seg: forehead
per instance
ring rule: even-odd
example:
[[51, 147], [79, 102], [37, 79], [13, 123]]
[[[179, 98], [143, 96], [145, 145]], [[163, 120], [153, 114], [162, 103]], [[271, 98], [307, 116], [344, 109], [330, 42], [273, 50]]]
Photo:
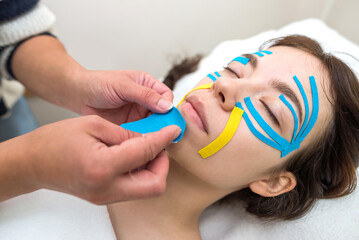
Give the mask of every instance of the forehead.
[[324, 74], [322, 65], [319, 59], [308, 53], [304, 51], [292, 47], [280, 46], [278, 47], [269, 48], [269, 50], [274, 53], [263, 57], [259, 57], [255, 55], [258, 69], [259, 70], [271, 69], [273, 74], [278, 74], [281, 78], [290, 77], [296, 75], [303, 78], [314, 75], [316, 79], [323, 79]]

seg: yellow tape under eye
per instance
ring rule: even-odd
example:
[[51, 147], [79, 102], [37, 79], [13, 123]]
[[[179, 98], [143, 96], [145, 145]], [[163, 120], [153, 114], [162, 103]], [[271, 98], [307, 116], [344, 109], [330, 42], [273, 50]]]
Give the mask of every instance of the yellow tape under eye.
[[235, 133], [238, 127], [244, 111], [238, 107], [234, 107], [234, 108], [231, 113], [230, 117], [222, 133], [213, 141], [205, 147], [198, 151], [202, 158], [206, 158], [212, 155], [217, 152], [227, 144], [231, 139]]
[[178, 104], [177, 107], [184, 101], [187, 96], [187, 95], [196, 90], [203, 89], [210, 89], [213, 83], [209, 83], [211, 84], [205, 84], [197, 87], [188, 92], [182, 99]]

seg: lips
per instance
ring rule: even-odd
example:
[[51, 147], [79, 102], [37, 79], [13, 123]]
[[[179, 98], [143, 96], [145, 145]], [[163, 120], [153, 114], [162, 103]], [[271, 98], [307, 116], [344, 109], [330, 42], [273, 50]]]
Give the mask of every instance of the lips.
[[187, 98], [185, 104], [183, 104], [182, 108], [185, 114], [201, 129], [208, 134], [208, 130], [207, 125], [208, 127], [205, 111], [205, 107], [203, 103], [198, 97], [194, 95]]

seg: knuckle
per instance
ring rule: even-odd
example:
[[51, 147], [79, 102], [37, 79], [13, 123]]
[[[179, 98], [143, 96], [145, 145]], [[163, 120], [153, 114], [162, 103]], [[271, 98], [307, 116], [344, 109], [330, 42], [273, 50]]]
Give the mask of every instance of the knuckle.
[[97, 164], [89, 164], [84, 168], [83, 172], [82, 177], [84, 184], [90, 187], [97, 187], [105, 185], [109, 178], [111, 174], [109, 170], [104, 166]]
[[151, 144], [147, 144], [147, 147], [144, 148], [144, 155], [145, 159], [144, 159], [145, 161], [150, 160], [151, 160], [156, 156], [155, 151], [155, 149], [153, 145]]
[[156, 93], [150, 90], [146, 89], [145, 89], [143, 93], [144, 100], [147, 102], [153, 102], [153, 101], [156, 97]]
[[87, 122], [90, 126], [95, 127], [95, 126], [99, 126], [99, 124], [100, 124], [102, 120], [100, 116], [96, 115], [88, 115], [87, 117], [86, 115], [87, 121]]

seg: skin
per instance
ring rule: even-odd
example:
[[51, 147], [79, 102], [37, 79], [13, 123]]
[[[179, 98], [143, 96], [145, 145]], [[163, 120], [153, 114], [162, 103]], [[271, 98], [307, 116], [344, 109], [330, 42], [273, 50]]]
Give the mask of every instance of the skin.
[[[166, 86], [149, 74], [141, 71], [91, 71], [84, 68], [71, 57], [57, 39], [49, 36], [37, 36], [23, 43], [15, 52], [11, 63], [14, 74], [18, 80], [34, 93], [48, 101], [83, 115], [92, 115], [62, 121], [44, 126], [28, 134], [0, 143], [0, 201], [43, 188], [69, 193], [94, 203], [101, 204], [138, 198], [156, 196], [162, 193], [166, 186], [166, 178], [168, 171], [168, 158], [163, 149], [171, 143], [180, 133], [180, 129], [173, 125], [158, 132], [144, 136], [126, 130], [116, 125], [142, 118], [153, 112], [165, 113], [171, 108], [173, 96], [171, 91]], [[148, 163], [148, 167], [135, 174], [131, 171]]]
[[[321, 133], [332, 115], [332, 110], [325, 93], [328, 88], [327, 76], [323, 71], [318, 60], [306, 53], [296, 49], [287, 47], [275, 47], [268, 49], [274, 53], [261, 58], [257, 57], [257, 68], [253, 69], [250, 65], [244, 65], [232, 63], [228, 66], [239, 75], [240, 79], [230, 71], [225, 70], [220, 72], [221, 76], [209, 89], [195, 91], [188, 95], [185, 102], [178, 107], [187, 122], [187, 129], [181, 142], [168, 146], [167, 150], [171, 159], [166, 192], [159, 198], [113, 204], [108, 207], [111, 219], [118, 239], [201, 239], [198, 226], [199, 217], [204, 209], [216, 201], [232, 192], [248, 187], [254, 192], [267, 197], [279, 195], [294, 188], [296, 184], [296, 179], [292, 173], [285, 171], [273, 172], [273, 169], [278, 168], [284, 164], [293, 153], [281, 159], [279, 151], [267, 145], [255, 137], [248, 128], [244, 120], [241, 121], [235, 134], [228, 144], [217, 153], [206, 159], [202, 159], [197, 151], [212, 142], [222, 131], [236, 102], [243, 102], [244, 98], [250, 96], [255, 107], [267, 122], [282, 136], [290, 141], [294, 126], [294, 120], [290, 112], [278, 98], [280, 93], [269, 86], [271, 79], [276, 78], [281, 81], [286, 81], [291, 89], [299, 96], [300, 92], [292, 79], [293, 75], [297, 75], [307, 94], [310, 107], [312, 103], [309, 76], [315, 75], [318, 88], [320, 107], [317, 123], [301, 145], [300, 150], [315, 140], [315, 136]], [[205, 126], [207, 132], [202, 130], [192, 116], [193, 112], [186, 110], [186, 102], [194, 103], [201, 108], [207, 120]], [[265, 101], [280, 121], [280, 127], [276, 127], [265, 110], [260, 100]], [[201, 85], [212, 82], [207, 76], [196, 85]], [[304, 110], [303, 99], [300, 96], [299, 101]]]

